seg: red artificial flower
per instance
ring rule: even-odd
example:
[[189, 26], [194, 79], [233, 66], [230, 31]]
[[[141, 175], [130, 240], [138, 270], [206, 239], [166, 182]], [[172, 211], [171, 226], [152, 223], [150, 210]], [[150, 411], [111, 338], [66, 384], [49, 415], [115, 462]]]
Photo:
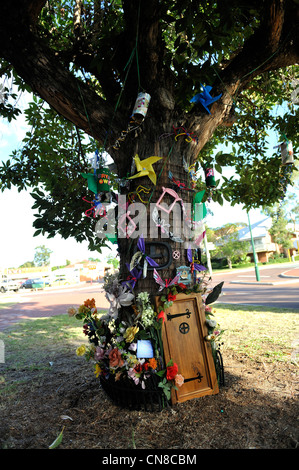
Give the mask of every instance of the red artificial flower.
[[174, 379], [178, 372], [178, 367], [176, 363], [175, 364], [174, 362], [172, 366], [168, 366], [167, 369], [166, 376], [167, 380], [172, 380]]
[[176, 295], [174, 295], [170, 293], [169, 292], [167, 299], [169, 301], [174, 301], [176, 299]]
[[165, 313], [166, 312], [162, 311], [157, 315], [157, 322], [160, 318], [162, 319], [162, 323], [166, 322], [165, 321]]
[[142, 371], [142, 364], [139, 363], [134, 367], [134, 371], [137, 373], [141, 373]]
[[183, 283], [179, 283], [178, 285], [181, 289], [185, 290], [183, 289], [187, 289], [187, 286], [184, 284]]

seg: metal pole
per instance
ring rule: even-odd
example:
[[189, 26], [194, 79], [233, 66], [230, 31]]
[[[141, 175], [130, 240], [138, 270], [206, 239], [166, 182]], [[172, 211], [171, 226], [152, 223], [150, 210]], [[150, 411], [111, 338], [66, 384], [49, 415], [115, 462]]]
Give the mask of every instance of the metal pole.
[[258, 268], [257, 262], [257, 258], [255, 250], [254, 243], [251, 226], [249, 215], [249, 212], [247, 212], [248, 218], [249, 228], [251, 237], [251, 241], [253, 253], [255, 268], [256, 280], [259, 281], [260, 281], [259, 269]]
[[208, 247], [207, 236], [204, 237], [204, 242], [206, 254], [207, 260], [207, 264], [210, 275], [211, 277], [212, 275], [212, 268], [210, 255]]

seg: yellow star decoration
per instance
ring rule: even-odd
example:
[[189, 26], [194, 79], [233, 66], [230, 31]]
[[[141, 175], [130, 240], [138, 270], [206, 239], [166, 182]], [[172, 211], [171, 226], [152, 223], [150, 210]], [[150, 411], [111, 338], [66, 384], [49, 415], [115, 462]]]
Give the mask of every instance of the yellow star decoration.
[[140, 161], [140, 160], [137, 154], [134, 158], [136, 166], [136, 170], [138, 173], [133, 176], [128, 178], [128, 179], [132, 179], [145, 176], [148, 176], [153, 183], [155, 186], [156, 184], [156, 175], [152, 165], [159, 160], [163, 158], [161, 157], [155, 157], [157, 156], [150, 157], [144, 160]]

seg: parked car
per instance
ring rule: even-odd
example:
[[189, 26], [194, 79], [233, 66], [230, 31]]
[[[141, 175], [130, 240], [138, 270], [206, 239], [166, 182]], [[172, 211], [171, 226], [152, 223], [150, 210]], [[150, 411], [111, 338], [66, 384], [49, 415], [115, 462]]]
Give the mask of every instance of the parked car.
[[5, 293], [7, 291], [13, 291], [17, 292], [19, 290], [20, 286], [18, 282], [14, 280], [6, 279], [2, 279], [0, 282], [0, 289], [1, 293]]
[[21, 288], [26, 289], [40, 289], [45, 287], [45, 283], [43, 279], [37, 278], [33, 278], [35, 279], [28, 279], [22, 283]]
[[55, 278], [53, 281], [52, 279], [51, 286], [64, 285], [70, 285], [70, 283], [67, 279], [63, 278]]

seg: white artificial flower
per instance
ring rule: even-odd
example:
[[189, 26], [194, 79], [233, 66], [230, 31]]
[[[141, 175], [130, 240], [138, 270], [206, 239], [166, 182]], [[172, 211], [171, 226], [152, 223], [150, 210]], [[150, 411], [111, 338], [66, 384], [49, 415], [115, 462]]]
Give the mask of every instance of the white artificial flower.
[[211, 319], [207, 319], [206, 322], [208, 325], [209, 326], [212, 328], [216, 327], [217, 323], [216, 321]]
[[109, 309], [108, 314], [112, 319], [116, 319], [118, 315], [118, 311], [121, 306], [128, 306], [132, 304], [134, 297], [133, 293], [128, 292], [126, 287], [124, 287], [119, 289], [119, 295], [116, 297], [114, 294], [106, 293], [106, 297], [110, 304], [110, 308]]

